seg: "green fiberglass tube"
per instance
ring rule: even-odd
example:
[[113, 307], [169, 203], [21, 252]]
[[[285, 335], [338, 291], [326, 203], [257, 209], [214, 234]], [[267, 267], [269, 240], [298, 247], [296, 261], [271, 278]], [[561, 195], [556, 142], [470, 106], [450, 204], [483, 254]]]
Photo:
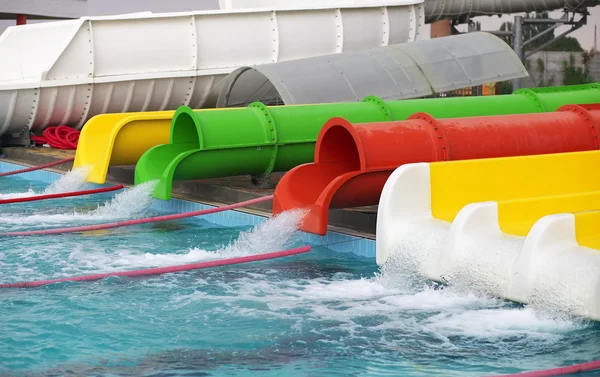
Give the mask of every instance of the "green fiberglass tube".
[[195, 111], [184, 105], [176, 111], [171, 125], [170, 144], [155, 146], [144, 153], [135, 167], [135, 184], [158, 179], [154, 194], [157, 199], [170, 200], [173, 180], [191, 180], [242, 175], [267, 176], [274, 172], [288, 170], [298, 165], [313, 162], [315, 143], [322, 125], [332, 117], [343, 117], [353, 123], [363, 123], [406, 119], [415, 112], [426, 112], [434, 117], [445, 118], [530, 113], [555, 111], [559, 107], [566, 104], [600, 103], [600, 91], [597, 83], [577, 86], [530, 89], [522, 89], [510, 95], [464, 97], [387, 101], [371, 96], [360, 102], [310, 105], [268, 107], [260, 103], [254, 103], [244, 108], [221, 111]]

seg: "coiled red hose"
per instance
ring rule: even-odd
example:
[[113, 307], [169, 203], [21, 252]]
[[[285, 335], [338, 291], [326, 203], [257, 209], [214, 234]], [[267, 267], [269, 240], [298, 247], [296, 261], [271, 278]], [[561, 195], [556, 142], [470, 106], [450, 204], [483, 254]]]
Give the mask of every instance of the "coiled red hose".
[[34, 141], [38, 145], [48, 144], [50, 147], [58, 149], [72, 150], [77, 149], [77, 147], [80, 131], [74, 129], [63, 125], [59, 126], [53, 126], [46, 128], [43, 132], [43, 136], [31, 136], [30, 139]]
[[35, 195], [35, 196], [15, 198], [5, 199], [0, 199], [0, 205], [4, 204], [8, 204], [25, 202], [45, 200], [70, 197], [87, 195], [106, 192], [115, 191], [123, 188], [125, 185], [120, 184], [113, 186], [95, 189], [88, 190], [84, 190], [51, 194]]
[[146, 218], [122, 221], [110, 223], [90, 225], [62, 228], [12, 232], [0, 233], [0, 237], [15, 236], [26, 236], [41, 235], [58, 234], [98, 230], [149, 223], [173, 220], [215, 213], [238, 208], [273, 199], [273, 195], [257, 198], [229, 205], [202, 210], [170, 215], [166, 215]]
[[28, 172], [39, 170], [68, 162], [70, 162], [74, 160], [74, 158], [67, 158], [65, 159], [64, 159], [49, 163], [32, 167], [12, 171], [8, 172], [0, 173], [0, 177], [8, 176]]
[[28, 288], [37, 287], [53, 283], [71, 281], [96, 281], [111, 276], [119, 276], [132, 277], [156, 275], [171, 273], [229, 265], [245, 263], [294, 255], [309, 252], [311, 249], [310, 245], [287, 250], [261, 254], [218, 260], [166, 267], [117, 272], [112, 272], [48, 280], [4, 284], [0, 284], [0, 288]]

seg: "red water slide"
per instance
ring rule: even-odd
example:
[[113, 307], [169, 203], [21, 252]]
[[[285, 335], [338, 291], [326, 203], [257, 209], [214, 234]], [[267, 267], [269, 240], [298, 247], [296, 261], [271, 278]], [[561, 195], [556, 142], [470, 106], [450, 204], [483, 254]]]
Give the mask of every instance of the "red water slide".
[[301, 227], [303, 231], [322, 235], [326, 234], [329, 208], [357, 207], [377, 204], [383, 187], [390, 174], [398, 167], [407, 163], [445, 161], [580, 151], [599, 149], [600, 104], [587, 105], [567, 105], [560, 108], [554, 113], [544, 113], [445, 119], [436, 119], [425, 113], [415, 113], [405, 121], [353, 124], [342, 118], [332, 118], [321, 129], [316, 144], [314, 163], [300, 165], [286, 173], [277, 186], [274, 194], [273, 215], [286, 210], [304, 208], [308, 210]]

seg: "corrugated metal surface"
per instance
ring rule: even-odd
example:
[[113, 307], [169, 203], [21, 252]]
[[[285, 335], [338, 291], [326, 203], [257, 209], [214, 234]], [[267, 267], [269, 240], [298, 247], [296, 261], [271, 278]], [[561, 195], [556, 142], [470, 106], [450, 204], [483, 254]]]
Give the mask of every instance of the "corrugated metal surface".
[[486, 15], [493, 15], [508, 14], [526, 12], [535, 12], [548, 11], [566, 8], [571, 9], [575, 9], [586, 4], [592, 6], [598, 5], [598, 0], [427, 0], [425, 3], [425, 10], [426, 22], [430, 23], [442, 19], [456, 19], [467, 15], [472, 17]]
[[64, 124], [79, 128], [92, 116], [100, 113], [167, 110], [186, 105], [198, 108], [205, 104], [212, 90], [224, 76], [240, 66], [255, 65], [364, 49], [414, 40], [423, 24], [423, 7], [407, 0], [390, 7], [374, 7], [366, 0], [364, 7], [311, 9], [211, 11], [159, 14], [150, 13], [88, 18], [29, 25], [9, 28], [0, 39], [0, 133], [42, 128], [52, 125]]
[[269, 104], [309, 104], [313, 103], [358, 101], [369, 95], [376, 95], [385, 99], [400, 99], [421, 97], [441, 92], [527, 76], [527, 71], [515, 54], [504, 41], [489, 33], [477, 32], [472, 33], [377, 48], [368, 50], [241, 68], [231, 73], [220, 88], [218, 107], [240, 106], [253, 101], [262, 101]]

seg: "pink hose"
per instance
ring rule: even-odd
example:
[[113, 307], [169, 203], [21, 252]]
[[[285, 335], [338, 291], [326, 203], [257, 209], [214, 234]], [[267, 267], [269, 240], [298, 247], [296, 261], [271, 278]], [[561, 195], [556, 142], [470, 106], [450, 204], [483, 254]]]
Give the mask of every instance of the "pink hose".
[[0, 177], [8, 176], [22, 173], [34, 171], [39, 170], [68, 162], [70, 162], [74, 160], [74, 158], [67, 158], [65, 159], [64, 159], [49, 163], [45, 164], [18, 170], [16, 170], [8, 172], [0, 173]]
[[487, 377], [552, 377], [596, 370], [600, 369], [600, 360], [590, 362], [568, 366], [545, 370], [526, 372], [511, 374], [500, 375], [492, 376]]
[[39, 281], [4, 284], [0, 284], [0, 288], [30, 288], [59, 282], [74, 281], [96, 281], [111, 276], [117, 276], [134, 277], [156, 275], [216, 267], [257, 261], [282, 257], [305, 253], [311, 250], [311, 246], [305, 246], [297, 248], [281, 251], [241, 257], [189, 264], [139, 270], [117, 272], [101, 273], [81, 276]]
[[0, 199], [0, 204], [8, 204], [25, 202], [45, 200], [52, 199], [79, 196], [115, 191], [123, 188], [124, 186], [121, 184], [118, 185], [95, 189], [61, 193], [52, 194], [38, 195], [27, 197], [16, 198], [6, 199]]
[[263, 197], [257, 198], [233, 204], [209, 209], [177, 214], [160, 216], [109, 223], [72, 227], [40, 230], [0, 233], [0, 237], [11, 236], [22, 236], [43, 235], [69, 233], [87, 231], [92, 231], [127, 226], [149, 223], [173, 220], [220, 212], [238, 208], [273, 199], [273, 195]]

